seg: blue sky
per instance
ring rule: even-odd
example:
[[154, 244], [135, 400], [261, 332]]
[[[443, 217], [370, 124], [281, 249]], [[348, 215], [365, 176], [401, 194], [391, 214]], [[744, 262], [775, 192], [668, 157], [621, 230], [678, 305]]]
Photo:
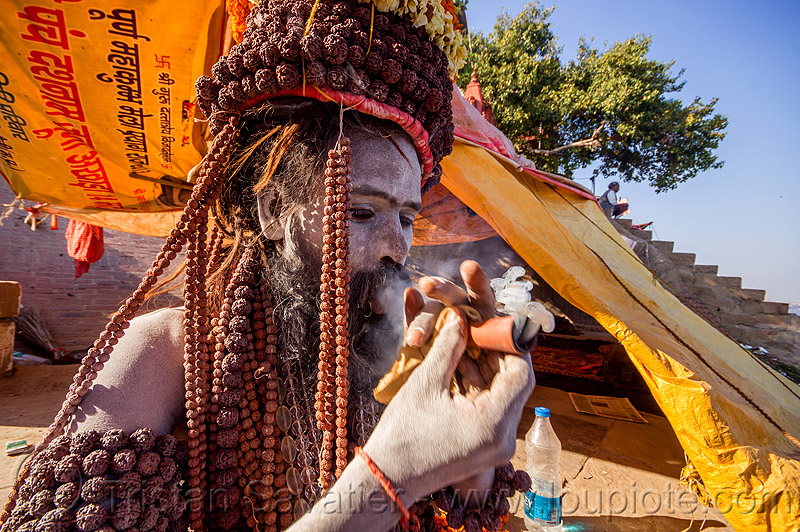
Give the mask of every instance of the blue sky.
[[[674, 73], [684, 67], [686, 86], [677, 96], [686, 103], [698, 95], [705, 101], [718, 96], [717, 112], [728, 116], [727, 136], [716, 153], [726, 163], [722, 169], [708, 171], [679, 186], [677, 190], [656, 195], [646, 184], [622, 183], [620, 195], [630, 200], [633, 223], [653, 222], [658, 239], [676, 241], [675, 251], [697, 253], [697, 264], [719, 264], [719, 275], [743, 277], [743, 287], [765, 289], [769, 301], [800, 302], [800, 180], [796, 163], [800, 157], [800, 40], [797, 28], [800, 21], [800, 2], [794, 1], [752, 3], [740, 1], [674, 0], [669, 3], [637, 0], [571, 0], [558, 3], [550, 20], [565, 62], [574, 58], [579, 36], [594, 37], [594, 46], [601, 48], [637, 34], [652, 35], [651, 58], [663, 61], [675, 60]], [[471, 30], [489, 34], [501, 9], [516, 16], [525, 4], [522, 0], [470, 0], [467, 13]], [[574, 174], [581, 184], [591, 188], [589, 168]], [[605, 190], [610, 180], [597, 179], [597, 192]], [[550, 7], [553, 2], [542, 2], [542, 6]]]

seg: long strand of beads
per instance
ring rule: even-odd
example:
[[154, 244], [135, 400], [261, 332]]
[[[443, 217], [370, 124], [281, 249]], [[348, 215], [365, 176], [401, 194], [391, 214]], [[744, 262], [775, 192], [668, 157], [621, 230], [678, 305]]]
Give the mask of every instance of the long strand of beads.
[[272, 299], [263, 280], [259, 288], [262, 305], [262, 319], [256, 322], [258, 328], [256, 332], [256, 357], [259, 364], [254, 374], [258, 387], [258, 393], [264, 405], [259, 430], [262, 438], [261, 471], [261, 481], [254, 490], [260, 496], [260, 505], [263, 510], [261, 520], [264, 525], [264, 532], [276, 530], [279, 517], [275, 507], [276, 492], [278, 488], [275, 485], [276, 472], [275, 463], [275, 447], [279, 440], [277, 390], [279, 385], [276, 368], [277, 360], [277, 330], [274, 324]]
[[253, 349], [244, 368], [243, 373], [246, 382], [253, 382], [254, 388], [246, 394], [248, 417], [243, 409], [240, 418], [249, 449], [246, 453], [247, 462], [244, 468], [245, 479], [244, 494], [245, 502], [242, 506], [242, 514], [249, 528], [254, 529], [260, 524], [262, 507], [256, 499], [258, 495], [256, 491], [262, 480], [263, 474], [260, 463], [262, 452], [261, 432], [263, 427], [262, 417], [263, 405], [259, 400], [262, 383], [258, 383], [255, 377], [255, 372], [259, 364], [259, 354], [263, 351], [264, 319], [262, 296], [260, 291], [256, 286], [253, 304], [253, 312], [251, 321], [252, 345]]
[[348, 396], [349, 387], [348, 376], [349, 336], [349, 302], [350, 256], [349, 246], [350, 230], [350, 215], [351, 169], [350, 164], [351, 156], [350, 139], [343, 136], [340, 140], [340, 146], [335, 177], [336, 209], [334, 216], [336, 221], [335, 238], [336, 251], [335, 276], [336, 297], [335, 301], [336, 345], [336, 466], [335, 477], [339, 478], [347, 464], [348, 443], [347, 434]]
[[[282, 387], [278, 372], [277, 337], [277, 328], [274, 323], [272, 300], [266, 285], [262, 284], [262, 294], [265, 304], [265, 342], [266, 356], [258, 371], [265, 376], [264, 381], [263, 395], [265, 403], [265, 421], [262, 433], [268, 434], [264, 441], [265, 449], [271, 450], [272, 462], [263, 466], [269, 469], [272, 498], [268, 507], [266, 532], [274, 532], [279, 526], [283, 529], [288, 528], [293, 521], [293, 493], [289, 490], [287, 471], [295, 458], [296, 450], [295, 443], [288, 431], [288, 421], [285, 415], [285, 409], [281, 409], [279, 404]], [[266, 314], [267, 306], [270, 311]]]
[[217, 328], [217, 340], [214, 359], [214, 381], [212, 401], [217, 410], [212, 422], [212, 430], [216, 430], [216, 447], [213, 458], [215, 473], [212, 483], [214, 496], [212, 512], [219, 527], [224, 530], [235, 528], [240, 518], [240, 487], [238, 483], [237, 466], [240, 461], [237, 451], [241, 436], [237, 428], [244, 385], [242, 374], [243, 361], [247, 354], [249, 341], [246, 335], [237, 331], [237, 323], [243, 321], [249, 326], [248, 317], [252, 309], [253, 285], [255, 278], [252, 264], [257, 261], [248, 260], [246, 249], [226, 290]]
[[258, 288], [261, 279], [257, 279], [257, 283], [253, 287], [252, 312], [252, 318], [247, 325], [248, 353], [243, 365], [242, 375], [244, 380], [245, 395], [240, 402], [240, 449], [242, 453], [240, 464], [242, 471], [239, 478], [247, 502], [242, 505], [242, 515], [251, 529], [258, 523], [257, 509], [253, 497], [255, 493], [253, 489], [262, 482], [263, 473], [259, 460], [262, 454], [262, 443], [260, 431], [256, 427], [256, 423], [260, 424], [263, 407], [259, 400], [258, 384], [255, 373], [259, 364], [256, 357], [258, 337], [264, 335], [264, 317], [261, 292]]
[[[208, 383], [209, 373], [209, 314], [207, 284], [206, 285], [208, 266], [207, 233], [208, 213], [204, 210], [199, 223], [196, 250], [197, 257], [196, 290], [196, 306], [194, 320], [194, 326], [196, 337], [196, 369], [194, 377], [195, 387], [196, 416], [192, 424], [187, 423], [190, 441], [189, 457], [190, 467], [196, 467], [197, 481], [192, 481], [190, 476], [189, 484], [196, 482], [200, 493], [204, 493], [206, 488], [208, 437], [206, 414], [208, 406], [209, 387]], [[193, 448], [191, 442], [195, 438], [197, 442], [197, 446]]]
[[198, 230], [190, 234], [187, 245], [184, 314], [184, 371], [187, 426], [189, 433], [189, 486], [191, 490], [190, 517], [194, 530], [199, 530], [203, 525], [202, 520], [197, 519], [203, 512], [204, 488], [201, 484], [201, 447], [205, 442], [205, 432], [204, 417], [200, 403], [203, 396], [203, 363], [199, 358], [201, 337], [196, 325], [200, 306], [200, 294], [205, 292], [204, 278], [201, 282], [201, 268], [205, 268], [198, 252], [199, 236], [202, 232], [204, 224], [204, 217], [200, 216], [198, 222]]
[[214, 331], [215, 342], [212, 366], [212, 382], [209, 409], [209, 453], [212, 459], [208, 466], [210, 474], [211, 487], [212, 491], [228, 486], [235, 481], [234, 476], [226, 472], [220, 474], [216, 466], [216, 458], [220, 449], [230, 447], [230, 436], [224, 433], [220, 439], [217, 423], [217, 417], [219, 412], [221, 399], [225, 401], [225, 405], [231, 405], [234, 399], [238, 400], [233, 392], [223, 395], [222, 376], [222, 362], [226, 354], [224, 342], [228, 332], [228, 326], [230, 319], [231, 306], [233, 302], [232, 292], [235, 287], [232, 281], [228, 281]]
[[293, 521], [293, 502], [296, 495], [297, 472], [292, 468], [297, 452], [296, 443], [289, 432], [290, 420], [287, 408], [279, 403], [285, 399], [285, 389], [278, 373], [277, 336], [277, 328], [274, 322], [272, 299], [265, 282], [261, 284], [261, 293], [263, 308], [261, 330], [257, 336], [262, 338], [261, 343], [265, 352], [260, 357], [261, 364], [257, 371], [257, 378], [261, 379], [259, 391], [265, 402], [265, 421], [262, 427], [262, 434], [266, 434], [265, 448], [269, 442], [273, 442], [273, 463], [268, 474], [271, 484], [272, 499], [269, 503], [269, 522], [264, 532], [270, 532], [279, 523], [282, 528], [287, 528]]
[[[235, 137], [236, 122], [232, 120], [215, 138], [190, 199], [177, 224], [165, 241], [159, 253], [135, 291], [122, 305], [84, 357], [63, 404], [40, 443], [34, 449], [32, 455], [38, 454], [49, 445], [52, 440], [62, 434], [70, 419], [91, 387], [92, 383], [109, 358], [114, 348], [129, 326], [129, 322], [139, 308], [149, 290], [155, 285], [158, 278], [180, 251], [190, 234], [197, 229], [195, 221], [204, 198], [209, 198], [209, 205], [220, 191], [222, 173]], [[15, 506], [19, 489], [29, 475], [33, 461], [29, 459], [23, 467], [10, 491], [7, 502], [0, 513], [0, 523], [5, 523]]]
[[334, 441], [335, 401], [334, 403], [335, 377], [333, 369], [335, 365], [335, 310], [334, 306], [335, 292], [334, 278], [336, 266], [335, 228], [336, 224], [334, 216], [336, 209], [335, 178], [338, 165], [338, 152], [331, 150], [328, 155], [327, 167], [325, 171], [325, 197], [324, 201], [322, 267], [320, 290], [321, 295], [320, 312], [320, 339], [317, 389], [315, 407], [317, 426], [323, 435], [322, 447], [320, 451], [319, 483], [324, 492], [330, 487], [332, 476], [332, 462]]

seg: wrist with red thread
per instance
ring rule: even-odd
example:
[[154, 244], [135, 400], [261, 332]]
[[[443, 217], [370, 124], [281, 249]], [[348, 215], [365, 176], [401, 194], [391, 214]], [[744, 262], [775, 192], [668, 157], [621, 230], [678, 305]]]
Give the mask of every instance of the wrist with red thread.
[[402, 529], [410, 529], [409, 525], [414, 525], [408, 522], [416, 520], [416, 516], [412, 516], [408, 510], [400, 499], [398, 494], [389, 481], [378, 467], [361, 447], [355, 447], [355, 454], [360, 457], [365, 463], [370, 471], [376, 478], [386, 493], [395, 504], [399, 510], [401, 514], [400, 524]]

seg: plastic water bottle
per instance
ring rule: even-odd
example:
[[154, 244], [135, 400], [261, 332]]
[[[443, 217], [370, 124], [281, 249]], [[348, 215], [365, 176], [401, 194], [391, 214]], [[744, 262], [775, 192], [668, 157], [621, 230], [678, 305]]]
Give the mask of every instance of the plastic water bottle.
[[536, 419], [526, 435], [526, 452], [527, 458], [526, 469], [532, 480], [531, 491], [526, 492], [524, 506], [524, 521], [529, 532], [542, 531], [562, 531], [561, 498], [562, 481], [559, 470], [559, 460], [561, 449], [561, 444], [550, 423], [550, 410], [544, 407], [535, 407]]

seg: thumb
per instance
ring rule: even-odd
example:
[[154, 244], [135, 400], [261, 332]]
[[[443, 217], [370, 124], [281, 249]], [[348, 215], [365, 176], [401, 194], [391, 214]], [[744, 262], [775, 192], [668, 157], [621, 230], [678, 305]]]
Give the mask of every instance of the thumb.
[[467, 332], [467, 325], [465, 317], [460, 310], [450, 307], [443, 311], [439, 319], [444, 321], [443, 325], [433, 339], [431, 347], [427, 355], [415, 373], [420, 375], [429, 385], [439, 390], [449, 390], [451, 381], [455, 370], [466, 346]]

